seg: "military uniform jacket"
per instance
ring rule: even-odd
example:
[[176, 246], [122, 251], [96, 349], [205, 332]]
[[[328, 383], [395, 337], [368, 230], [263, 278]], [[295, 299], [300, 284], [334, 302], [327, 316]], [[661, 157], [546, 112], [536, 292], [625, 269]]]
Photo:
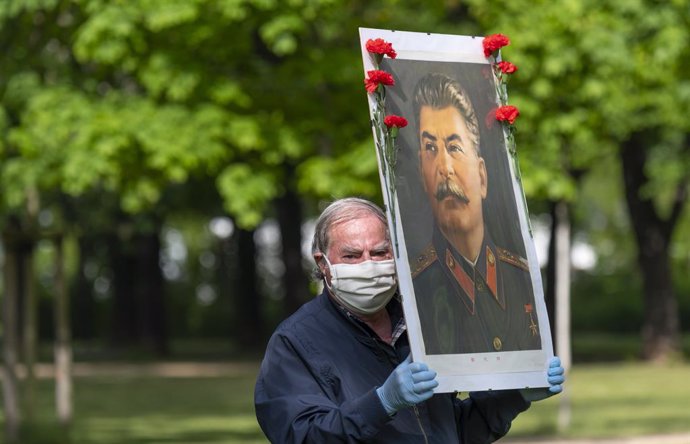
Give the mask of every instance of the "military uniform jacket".
[[494, 244], [486, 233], [480, 254], [475, 265], [463, 258], [436, 228], [432, 242], [411, 266], [414, 287], [426, 354], [446, 354], [498, 352], [541, 349], [541, 343], [532, 287], [527, 261], [523, 258]]

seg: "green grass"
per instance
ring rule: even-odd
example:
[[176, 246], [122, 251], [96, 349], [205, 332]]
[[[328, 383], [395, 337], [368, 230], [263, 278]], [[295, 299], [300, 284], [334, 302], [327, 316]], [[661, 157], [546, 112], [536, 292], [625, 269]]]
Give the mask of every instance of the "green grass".
[[565, 394], [536, 403], [515, 421], [510, 436], [515, 437], [553, 435], [557, 433], [557, 420], [559, 405], [567, 400], [571, 406], [571, 425], [559, 436], [585, 438], [618, 437], [690, 432], [690, 364], [664, 366], [636, 363], [610, 363], [612, 364], [577, 365], [568, 377]]
[[35, 424], [24, 426], [22, 433], [22, 443], [59, 444], [134, 444], [175, 443], [179, 444], [206, 443], [232, 443], [263, 444], [267, 443], [256, 421], [252, 402], [255, 371], [224, 378], [217, 377], [203, 378], [111, 377], [88, 377], [75, 379], [75, 401], [76, 417], [71, 431], [67, 437], [61, 430], [53, 412], [54, 395], [52, 381], [39, 380], [39, 407]]
[[[39, 405], [35, 423], [24, 426], [22, 444], [143, 444], [244, 443], [249, 444], [266, 443], [255, 419], [252, 398], [257, 366], [243, 367], [227, 377], [181, 378], [141, 377], [84, 377], [75, 379], [75, 398], [76, 418], [69, 436], [61, 430], [53, 413], [53, 386], [50, 380], [39, 380]], [[522, 438], [531, 436], [604, 437], [690, 432], [690, 364], [678, 364], [662, 367], [629, 362], [576, 366], [569, 377], [566, 394], [535, 403], [514, 422], [509, 437]], [[559, 433], [556, 426], [559, 403], [566, 395], [572, 404], [572, 422], [570, 428]]]

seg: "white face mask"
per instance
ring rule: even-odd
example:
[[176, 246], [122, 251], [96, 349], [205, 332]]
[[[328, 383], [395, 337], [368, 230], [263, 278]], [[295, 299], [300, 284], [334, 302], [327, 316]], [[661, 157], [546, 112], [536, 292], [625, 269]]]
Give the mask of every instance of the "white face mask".
[[323, 255], [331, 271], [331, 284], [326, 280], [326, 285], [334, 296], [341, 304], [354, 313], [365, 315], [373, 314], [383, 308], [388, 303], [395, 293], [397, 286], [396, 272], [394, 260], [368, 261], [355, 264], [346, 264], [342, 263], [331, 265], [326, 256]]

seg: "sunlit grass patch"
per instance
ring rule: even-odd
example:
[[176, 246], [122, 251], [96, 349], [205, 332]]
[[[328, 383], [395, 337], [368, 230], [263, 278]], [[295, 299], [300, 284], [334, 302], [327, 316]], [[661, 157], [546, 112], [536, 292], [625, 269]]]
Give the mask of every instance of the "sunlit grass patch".
[[569, 437], [615, 437], [686, 432], [690, 430], [690, 364], [663, 366], [635, 363], [579, 365], [569, 374], [566, 394], [535, 403], [515, 421], [510, 436], [550, 435], [556, 433], [559, 404], [568, 398], [571, 403], [571, 425], [562, 434]]

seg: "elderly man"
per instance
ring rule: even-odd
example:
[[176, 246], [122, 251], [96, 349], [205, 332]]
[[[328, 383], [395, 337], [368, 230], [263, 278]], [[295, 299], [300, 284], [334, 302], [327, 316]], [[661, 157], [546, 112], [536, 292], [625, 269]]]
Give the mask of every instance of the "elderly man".
[[[486, 165], [481, 153], [478, 120], [469, 98], [459, 83], [443, 74], [430, 73], [418, 82], [414, 95], [414, 108], [418, 131], [420, 176], [435, 219], [432, 241], [411, 265], [414, 287], [427, 354], [481, 353], [541, 349], [541, 343], [532, 287], [527, 261], [517, 254], [494, 243], [485, 225], [483, 205], [490, 184]], [[491, 214], [501, 225], [518, 224], [517, 216], [505, 218], [506, 214]]]
[[397, 281], [385, 216], [375, 204], [356, 198], [337, 200], [326, 208], [317, 221], [312, 248], [318, 276], [323, 280], [324, 291], [279, 326], [270, 339], [255, 387], [255, 404], [258, 423], [272, 443], [467, 443], [489, 443], [504, 435], [517, 415], [529, 407], [530, 401], [541, 399], [561, 391], [563, 369], [556, 358], [549, 369], [550, 389], [540, 389], [473, 393], [463, 401], [454, 394], [434, 394], [436, 373], [422, 363], [411, 361], [404, 319], [397, 291]]

